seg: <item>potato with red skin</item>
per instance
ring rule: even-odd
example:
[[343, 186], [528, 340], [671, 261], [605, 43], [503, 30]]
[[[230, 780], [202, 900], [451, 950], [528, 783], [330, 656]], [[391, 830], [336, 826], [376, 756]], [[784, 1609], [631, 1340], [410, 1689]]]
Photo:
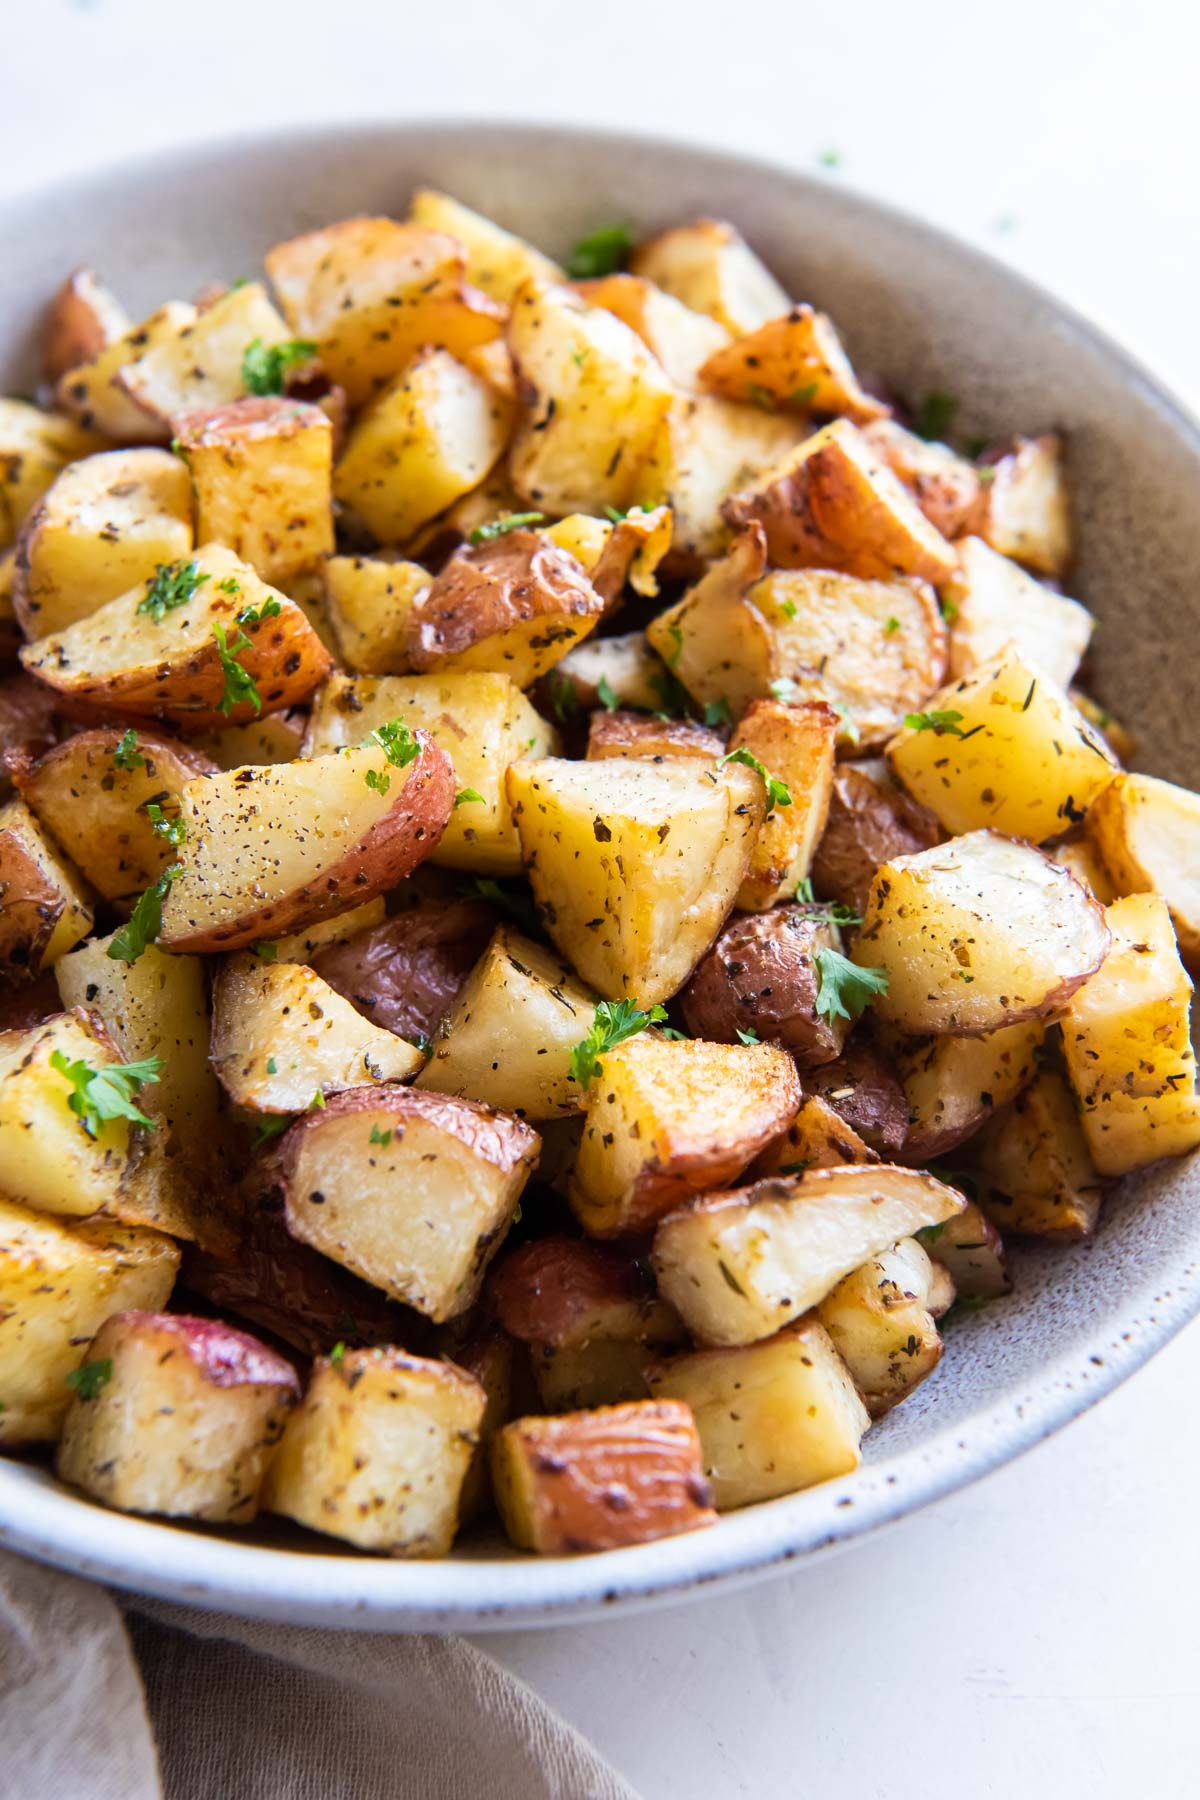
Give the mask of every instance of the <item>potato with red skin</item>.
[[42, 380], [52, 390], [67, 372], [92, 361], [109, 345], [125, 334], [132, 324], [124, 308], [90, 268], [80, 267], [67, 277], [43, 314], [41, 337]]
[[1040, 575], [1061, 578], [1066, 572], [1073, 550], [1071, 512], [1063, 462], [1064, 446], [1060, 435], [1051, 433], [1032, 438], [1017, 436], [1008, 444], [991, 448], [982, 461], [991, 471], [990, 479], [982, 489], [969, 527], [993, 548]]
[[33, 980], [20, 986], [0, 986], [0, 1033], [11, 1031], [26, 1031], [44, 1022], [63, 1009], [54, 970], [46, 970]]
[[427, 900], [318, 953], [311, 960], [311, 968], [370, 1021], [415, 1043], [421, 1037], [430, 1038], [461, 990], [491, 936], [496, 914], [485, 902], [463, 899]]
[[896, 1071], [903, 1085], [910, 1118], [903, 1155], [906, 1162], [925, 1167], [971, 1137], [999, 1111], [1007, 1107], [1035, 1075], [1046, 1028], [1044, 1020], [1032, 1019], [1001, 1027], [996, 1031], [969, 1037], [938, 1036], [895, 1039], [891, 1045]]
[[83, 1366], [97, 1368], [97, 1390], [80, 1385], [68, 1410], [56, 1460], [57, 1474], [104, 1504], [124, 1511], [200, 1519], [215, 1523], [245, 1523], [254, 1518], [266, 1465], [301, 1391], [292, 1363], [254, 1338], [220, 1321], [179, 1314], [126, 1312], [109, 1317], [94, 1337]]
[[805, 1092], [822, 1097], [840, 1115], [841, 1119], [887, 1162], [899, 1160], [909, 1129], [909, 1103], [888, 1052], [858, 1029], [848, 1040], [839, 1059], [805, 1071]]
[[726, 1043], [735, 1042], [739, 1031], [756, 1033], [760, 1040], [785, 1045], [802, 1069], [835, 1059], [842, 1051], [850, 1021], [821, 1015], [817, 1010], [818, 984], [817, 955], [822, 949], [841, 951], [841, 934], [826, 911], [802, 905], [788, 905], [753, 914], [734, 914], [699, 964], [680, 995], [685, 1021], [693, 1036]]
[[818, 1094], [805, 1097], [788, 1130], [769, 1145], [754, 1162], [749, 1173], [756, 1180], [774, 1176], [800, 1175], [814, 1168], [839, 1168], [849, 1164], [868, 1164], [880, 1162], [879, 1155], [842, 1118], [832, 1105]]
[[700, 1442], [690, 1408], [677, 1401], [645, 1401], [550, 1417], [525, 1417], [501, 1429], [492, 1443], [492, 1475], [497, 1502], [508, 1536], [517, 1547], [543, 1554], [560, 1554], [617, 1548], [715, 1524], [708, 1484], [703, 1474]]
[[975, 468], [943, 443], [924, 440], [892, 419], [877, 419], [864, 425], [863, 437], [910, 492], [925, 517], [947, 539], [957, 539], [967, 527], [981, 492], [981, 479]]
[[12, 774], [53, 747], [59, 736], [59, 695], [23, 671], [0, 678], [0, 798], [6, 797], [11, 785]]
[[61, 856], [24, 800], [16, 796], [0, 807], [0, 976], [24, 982], [51, 965], [88, 934], [94, 920], [90, 892], [78, 872]]
[[712, 762], [724, 754], [725, 742], [714, 730], [689, 720], [661, 719], [638, 712], [598, 710], [590, 716], [586, 760], [593, 761], [617, 757], [654, 760], [684, 756]]
[[506, 1331], [523, 1342], [575, 1349], [595, 1337], [660, 1342], [679, 1336], [678, 1318], [655, 1294], [638, 1259], [617, 1248], [554, 1234], [523, 1244], [505, 1254], [493, 1267], [486, 1284], [486, 1301]]
[[842, 904], [863, 915], [876, 869], [896, 856], [912, 854], [938, 843], [942, 832], [934, 815], [889, 780], [853, 763], [843, 763], [835, 772], [827, 822], [812, 862], [812, 883], [817, 896]]
[[801, 302], [782, 315], [714, 350], [699, 370], [702, 385], [728, 400], [812, 409], [816, 413], [845, 415], [861, 425], [887, 414], [889, 408], [861, 387], [830, 318]]

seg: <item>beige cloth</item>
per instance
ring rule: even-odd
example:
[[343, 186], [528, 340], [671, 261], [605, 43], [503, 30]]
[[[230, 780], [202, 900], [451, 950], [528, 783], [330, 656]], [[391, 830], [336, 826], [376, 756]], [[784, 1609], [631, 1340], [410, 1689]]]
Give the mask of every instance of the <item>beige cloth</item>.
[[0, 1552], [0, 1800], [477, 1800], [638, 1800], [633, 1791], [566, 1722], [492, 1659], [461, 1639], [369, 1635], [260, 1624], [125, 1596], [126, 1618], [105, 1589]]

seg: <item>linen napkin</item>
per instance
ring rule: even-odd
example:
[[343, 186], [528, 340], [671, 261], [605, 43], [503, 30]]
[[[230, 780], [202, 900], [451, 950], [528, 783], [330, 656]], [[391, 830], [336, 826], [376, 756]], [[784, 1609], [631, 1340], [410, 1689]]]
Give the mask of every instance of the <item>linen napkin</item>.
[[477, 1800], [639, 1800], [635, 1792], [570, 1725], [490, 1657], [459, 1638], [384, 1636], [263, 1624], [128, 1596], [116, 1598], [97, 1585], [0, 1552], [0, 1800]]

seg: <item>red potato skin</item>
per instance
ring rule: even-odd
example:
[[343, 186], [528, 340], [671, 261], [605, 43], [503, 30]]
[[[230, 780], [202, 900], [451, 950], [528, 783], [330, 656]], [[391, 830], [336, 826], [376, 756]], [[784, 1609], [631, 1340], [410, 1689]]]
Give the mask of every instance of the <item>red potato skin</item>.
[[839, 902], [864, 915], [875, 870], [884, 862], [933, 847], [942, 837], [935, 815], [900, 790], [883, 785], [852, 764], [840, 764], [835, 773], [828, 820], [814, 857], [812, 875], [813, 889], [820, 898]]
[[347, 1115], [378, 1113], [393, 1118], [400, 1124], [419, 1118], [469, 1143], [476, 1154], [507, 1174], [524, 1161], [535, 1167], [540, 1134], [514, 1116], [463, 1098], [388, 1084], [346, 1090], [329, 1098], [322, 1110], [299, 1117], [280, 1138], [276, 1161], [285, 1185], [292, 1174], [306, 1134]]
[[725, 741], [714, 731], [700, 724], [685, 720], [658, 720], [643, 713], [605, 710], [593, 712], [590, 717], [586, 758], [593, 761], [625, 756], [660, 761], [670, 757], [686, 756], [712, 761], [725, 753]]
[[111, 1316], [107, 1324], [130, 1332], [146, 1328], [178, 1339], [180, 1353], [186, 1356], [213, 1386], [224, 1388], [246, 1385], [277, 1385], [286, 1389], [294, 1401], [299, 1398], [299, 1383], [292, 1363], [249, 1334], [218, 1320], [190, 1315], [129, 1311]]
[[45, 311], [41, 341], [42, 381], [52, 391], [68, 372], [94, 360], [112, 340], [113, 335], [104, 319], [104, 301], [108, 299], [98, 287], [95, 275], [88, 268], [79, 268], [67, 277]]
[[59, 738], [58, 717], [61, 711], [61, 698], [51, 689], [23, 671], [0, 679], [0, 794], [6, 791], [13, 775], [53, 747]]
[[36, 864], [10, 830], [0, 831], [0, 977], [22, 982], [29, 980], [35, 972], [62, 911], [61, 898], [56, 889], [44, 879]]
[[450, 758], [420, 729], [413, 734], [422, 746], [392, 807], [342, 859], [320, 871], [313, 882], [224, 926], [160, 937], [161, 946], [179, 952], [232, 951], [273, 936], [278, 936], [354, 907], [399, 884], [437, 847], [453, 808], [456, 786]]
[[762, 1041], [778, 1043], [791, 1051], [801, 1069], [827, 1062], [838, 1056], [844, 1036], [816, 1013], [817, 979], [814, 952], [828, 940], [823, 915], [801, 905], [784, 905], [759, 914], [734, 914], [694, 971], [679, 998], [690, 1035], [720, 1042], [735, 1042], [737, 1029], [753, 1029]]
[[430, 901], [357, 934], [345, 943], [328, 947], [311, 960], [314, 971], [372, 1023], [414, 1042], [420, 1035], [430, 1039], [484, 950], [494, 928], [495, 914], [485, 903], [467, 900]]
[[521, 1341], [560, 1347], [577, 1345], [590, 1335], [589, 1324], [607, 1309], [653, 1306], [655, 1297], [633, 1256], [604, 1246], [560, 1236], [549, 1236], [525, 1243], [505, 1255], [491, 1270], [485, 1287], [486, 1300], [505, 1331]]
[[537, 532], [516, 529], [495, 540], [454, 553], [412, 612], [407, 649], [413, 670], [429, 670], [524, 621], [547, 615], [547, 634], [555, 632], [553, 617], [560, 614], [601, 617], [605, 604], [574, 557]]
[[28, 1030], [61, 1012], [63, 1007], [54, 970], [48, 970], [32, 981], [17, 987], [0, 986], [0, 1032]]
[[886, 1161], [896, 1161], [904, 1150], [909, 1128], [909, 1108], [904, 1090], [886, 1053], [868, 1038], [858, 1035], [852, 1037], [838, 1059], [806, 1073], [806, 1090], [823, 1098], [857, 1134]]

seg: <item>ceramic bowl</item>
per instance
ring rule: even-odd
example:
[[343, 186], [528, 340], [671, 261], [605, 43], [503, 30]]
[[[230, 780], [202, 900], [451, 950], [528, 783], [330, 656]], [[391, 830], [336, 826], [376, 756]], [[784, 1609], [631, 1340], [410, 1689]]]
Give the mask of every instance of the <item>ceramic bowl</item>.
[[[356, 212], [401, 212], [415, 183], [443, 188], [560, 255], [587, 229], [619, 217], [644, 230], [705, 213], [734, 219], [794, 295], [815, 301], [838, 320], [858, 366], [880, 372], [911, 396], [939, 389], [959, 398], [957, 425], [965, 437], [1056, 426], [1067, 431], [1081, 550], [1072, 590], [1099, 615], [1094, 686], [1141, 735], [1143, 766], [1200, 786], [1200, 714], [1192, 656], [1200, 625], [1200, 433], [1181, 408], [1115, 346], [1011, 271], [912, 220], [827, 183], [730, 155], [598, 132], [455, 123], [322, 129], [184, 150], [67, 182], [0, 207], [0, 392], [30, 391], [35, 380], [34, 342], [42, 305], [72, 265], [94, 264], [136, 314], [213, 278], [255, 271], [264, 248], [280, 238]], [[1200, 1184], [1193, 1164], [1160, 1166], [1124, 1183], [1109, 1202], [1095, 1240], [1076, 1249], [1018, 1248], [1015, 1296], [958, 1324], [935, 1376], [868, 1435], [863, 1469], [844, 1480], [728, 1515], [709, 1531], [589, 1558], [538, 1560], [515, 1554], [496, 1538], [469, 1545], [444, 1562], [374, 1560], [268, 1521], [233, 1536], [104, 1512], [25, 1462], [0, 1461], [0, 1540], [35, 1557], [130, 1589], [263, 1618], [391, 1630], [498, 1628], [576, 1620], [748, 1580], [836, 1548], [982, 1475], [1064, 1424], [1129, 1374], [1200, 1308]]]

